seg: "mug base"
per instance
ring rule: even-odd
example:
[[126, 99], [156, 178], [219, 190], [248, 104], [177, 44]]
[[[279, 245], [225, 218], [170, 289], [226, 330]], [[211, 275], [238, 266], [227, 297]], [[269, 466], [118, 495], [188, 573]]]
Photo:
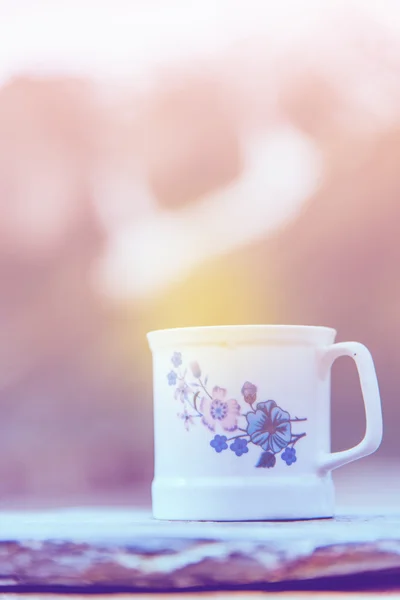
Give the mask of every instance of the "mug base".
[[152, 500], [153, 518], [161, 520], [198, 521], [280, 521], [329, 518], [334, 517], [334, 489], [331, 477], [329, 473], [326, 477], [308, 476], [292, 478], [287, 480], [226, 478], [221, 480], [207, 479], [186, 480], [178, 479], [154, 479], [152, 486]]

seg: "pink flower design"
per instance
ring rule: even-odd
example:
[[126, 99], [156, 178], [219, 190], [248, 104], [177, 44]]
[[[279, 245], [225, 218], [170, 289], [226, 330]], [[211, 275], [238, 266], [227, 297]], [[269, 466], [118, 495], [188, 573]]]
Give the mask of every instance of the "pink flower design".
[[240, 414], [240, 407], [238, 403], [235, 399], [226, 399], [227, 390], [221, 387], [215, 386], [212, 391], [212, 397], [202, 396], [200, 409], [203, 416], [202, 421], [204, 425], [208, 427], [211, 431], [215, 431], [216, 424], [219, 424], [224, 431], [233, 431], [237, 429], [237, 419]]
[[257, 387], [253, 384], [250, 382], [246, 381], [243, 386], [241, 392], [244, 397], [245, 402], [251, 405], [256, 401], [257, 397]]
[[185, 379], [180, 379], [174, 393], [174, 396], [176, 400], [180, 400], [183, 404], [185, 401], [189, 396], [191, 390], [184, 380]]
[[186, 430], [189, 431], [190, 427], [190, 426], [194, 424], [192, 415], [190, 415], [187, 411], [186, 407], [185, 406], [183, 413], [178, 413], [178, 415], [182, 420], [184, 424]]
[[192, 371], [194, 377], [198, 379], [199, 378], [201, 377], [201, 370], [199, 365], [197, 361], [194, 361], [190, 363], [190, 367]]

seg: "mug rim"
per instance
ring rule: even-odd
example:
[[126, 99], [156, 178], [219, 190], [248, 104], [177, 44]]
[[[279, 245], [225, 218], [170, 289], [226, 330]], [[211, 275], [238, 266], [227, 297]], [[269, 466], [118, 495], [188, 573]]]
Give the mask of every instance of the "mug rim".
[[324, 326], [306, 325], [270, 324], [242, 324], [240, 325], [221, 325], [180, 327], [154, 330], [147, 333], [147, 339], [151, 350], [176, 344], [188, 345], [209, 344], [228, 344], [259, 343], [271, 341], [302, 344], [309, 345], [333, 343], [337, 332], [334, 328]]

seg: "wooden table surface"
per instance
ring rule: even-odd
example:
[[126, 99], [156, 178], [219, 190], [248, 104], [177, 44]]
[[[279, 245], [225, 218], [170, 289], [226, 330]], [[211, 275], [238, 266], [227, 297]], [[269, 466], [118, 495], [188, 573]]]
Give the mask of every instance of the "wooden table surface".
[[274, 600], [307, 600], [311, 598], [315, 600], [366, 600], [390, 598], [396, 600], [400, 600], [400, 592], [390, 590], [386, 591], [353, 592], [345, 591], [304, 591], [300, 592], [286, 591], [274, 592], [264, 591], [194, 592], [141, 593], [107, 594], [109, 593], [89, 594], [69, 593], [65, 594], [51, 593], [19, 593], [9, 592], [0, 594], [0, 600]]
[[400, 483], [393, 475], [397, 468], [392, 464], [378, 466], [366, 461], [338, 472], [335, 478], [338, 490], [338, 519], [291, 523], [240, 523], [236, 524], [188, 523], [169, 523], [153, 521], [146, 509], [149, 499], [148, 488], [133, 497], [110, 502], [99, 500], [100, 507], [80, 506], [76, 509], [25, 510], [23, 505], [3, 503], [0, 520], [0, 600], [20, 600], [43, 598], [47, 600], [86, 599], [104, 599], [104, 595], [114, 599], [163, 598], [221, 598], [257, 600], [268, 596], [285, 599], [336, 598], [400, 597]]

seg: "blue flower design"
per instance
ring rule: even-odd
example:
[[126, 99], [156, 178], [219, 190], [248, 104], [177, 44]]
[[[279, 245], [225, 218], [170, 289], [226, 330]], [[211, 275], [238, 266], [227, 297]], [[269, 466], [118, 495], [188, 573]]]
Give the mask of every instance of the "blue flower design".
[[227, 437], [223, 435], [215, 435], [213, 439], [210, 443], [210, 446], [214, 448], [217, 453], [219, 453], [228, 448], [227, 439]]
[[247, 413], [246, 418], [248, 422], [247, 432], [250, 436], [252, 442], [262, 447], [265, 451], [269, 451], [273, 453], [278, 453], [290, 443], [291, 439], [291, 426], [289, 413], [277, 406], [276, 402], [272, 400], [256, 404], [256, 411]]
[[171, 361], [175, 368], [179, 367], [182, 363], [182, 356], [181, 352], [174, 352], [173, 357], [172, 355]]
[[[255, 467], [269, 469], [276, 467], [278, 455], [289, 467], [297, 461], [295, 446], [299, 440], [307, 435], [305, 431], [292, 434], [292, 423], [307, 421], [307, 418], [291, 417], [288, 411], [284, 411], [273, 399], [257, 403], [257, 385], [247, 380], [243, 384], [241, 390], [242, 398], [248, 410], [243, 412], [237, 400], [231, 397], [227, 389], [216, 385], [210, 390], [208, 386], [208, 376], [203, 376], [199, 363], [195, 360], [185, 365], [182, 360], [182, 352], [172, 351], [170, 357], [170, 370], [166, 375], [168, 385], [174, 388], [170, 394], [182, 403], [182, 412], [177, 413], [188, 431], [197, 423], [204, 425], [212, 432], [213, 438], [208, 444], [219, 454], [229, 448], [237, 457], [249, 453], [250, 443], [259, 446], [261, 452]], [[228, 435], [214, 435], [216, 431], [224, 432]], [[228, 437], [232, 431], [239, 432], [232, 437]], [[194, 381], [190, 381], [188, 373], [192, 373]], [[243, 422], [245, 418], [247, 422], [245, 429]]]
[[290, 466], [297, 461], [296, 452], [295, 448], [286, 447], [285, 451], [282, 453], [281, 458], [286, 462], [287, 466]]
[[263, 452], [260, 457], [256, 465], [257, 468], [272, 468], [275, 466], [276, 462], [276, 458], [274, 454], [270, 452]]
[[230, 445], [230, 449], [239, 457], [244, 454], [248, 453], [247, 440], [239, 438], [236, 438], [232, 444]]
[[174, 386], [176, 383], [177, 379], [177, 375], [175, 371], [171, 370], [167, 375], [168, 383], [170, 386]]

